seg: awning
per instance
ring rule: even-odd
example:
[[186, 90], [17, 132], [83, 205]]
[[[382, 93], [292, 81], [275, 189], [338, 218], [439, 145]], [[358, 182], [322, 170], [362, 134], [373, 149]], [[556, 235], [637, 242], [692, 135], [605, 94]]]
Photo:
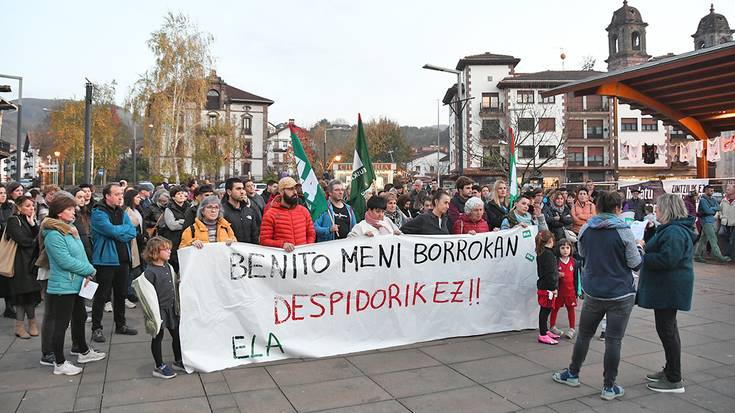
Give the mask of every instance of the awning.
[[[622, 103], [626, 103], [646, 114], [678, 126], [697, 139], [702, 140], [706, 147], [708, 138], [716, 137], [722, 131], [735, 130], [735, 41], [720, 45], [652, 61], [570, 83], [542, 92], [542, 96], [551, 96], [566, 93], [572, 93], [576, 96], [599, 95], [618, 97]], [[700, 177], [707, 177], [706, 151], [704, 156], [698, 159], [697, 171]]]

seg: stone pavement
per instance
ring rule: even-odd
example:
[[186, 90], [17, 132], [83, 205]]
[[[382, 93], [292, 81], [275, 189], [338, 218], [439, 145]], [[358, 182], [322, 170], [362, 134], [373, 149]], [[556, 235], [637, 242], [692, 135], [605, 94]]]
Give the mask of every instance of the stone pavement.
[[[314, 360], [295, 359], [205, 374], [181, 375], [169, 381], [151, 377], [152, 363], [148, 335], [112, 336], [108, 343], [98, 347], [110, 355], [105, 361], [86, 364], [83, 374], [72, 377], [51, 375], [51, 368], [39, 365], [40, 339], [23, 340], [14, 338], [11, 319], [0, 320], [0, 412], [63, 412], [68, 411], [111, 412], [327, 412], [511, 412], [735, 412], [735, 265], [697, 264], [694, 309], [678, 316], [683, 348], [682, 361], [687, 393], [680, 395], [657, 394], [646, 389], [644, 374], [661, 368], [664, 362], [663, 351], [655, 331], [652, 311], [635, 308], [624, 340], [618, 381], [627, 391], [622, 400], [606, 402], [599, 398], [604, 342], [594, 340], [581, 375], [582, 387], [573, 388], [553, 383], [550, 377], [551, 371], [567, 366], [571, 355], [571, 342], [566, 340], [554, 347], [536, 344], [534, 330], [449, 339], [388, 349]], [[129, 311], [131, 325], [142, 329], [142, 313], [138, 309]], [[164, 357], [171, 360], [170, 339], [164, 343]], [[112, 326], [111, 314], [105, 314], [105, 326]], [[560, 324], [565, 325], [566, 316], [562, 312]]]

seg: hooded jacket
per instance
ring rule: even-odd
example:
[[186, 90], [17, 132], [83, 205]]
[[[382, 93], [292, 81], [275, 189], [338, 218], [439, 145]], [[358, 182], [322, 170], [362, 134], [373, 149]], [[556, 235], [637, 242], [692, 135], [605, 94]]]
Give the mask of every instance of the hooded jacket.
[[131, 256], [130, 245], [130, 241], [136, 238], [136, 231], [129, 218], [122, 208], [118, 207], [114, 208], [109, 207], [103, 200], [94, 207], [91, 216], [91, 225], [93, 246], [92, 257], [92, 264], [104, 266], [116, 266], [120, 265], [120, 259], [118, 255], [119, 250], [125, 249], [129, 261]]
[[613, 214], [605, 213], [594, 216], [581, 228], [578, 239], [578, 254], [585, 259], [582, 274], [582, 287], [585, 294], [597, 299], [610, 300], [624, 299], [635, 294], [632, 271], [638, 270], [641, 266], [643, 251], [637, 245], [633, 233], [628, 224]]
[[[334, 222], [334, 208], [332, 202], [328, 200], [327, 205], [327, 210], [318, 218], [314, 222], [314, 228], [316, 232], [317, 242], [331, 241], [335, 239], [335, 233], [331, 232], [330, 229]], [[348, 211], [350, 224], [349, 229], [351, 231], [353, 227], [357, 224], [354, 212], [351, 206], [344, 203]]]
[[297, 246], [307, 244], [313, 244], [316, 240], [316, 235], [311, 217], [309, 211], [303, 206], [298, 204], [292, 207], [283, 206], [281, 202], [281, 195], [277, 195], [273, 200], [267, 209], [263, 218], [260, 236], [260, 245], [281, 248], [282, 248], [284, 243], [291, 243]]
[[49, 263], [49, 268], [47, 292], [51, 294], [59, 294], [63, 295], [76, 294], [80, 291], [84, 278], [95, 273], [95, 269], [88, 261], [84, 246], [74, 228], [70, 225], [56, 219], [46, 218], [40, 226], [44, 236], [44, 244]]
[[694, 235], [694, 217], [681, 218], [656, 227], [656, 232], [654, 236], [646, 245], [641, 268], [638, 289], [637, 300], [640, 307], [652, 309], [674, 309], [686, 311], [691, 309], [694, 278], [693, 263]]

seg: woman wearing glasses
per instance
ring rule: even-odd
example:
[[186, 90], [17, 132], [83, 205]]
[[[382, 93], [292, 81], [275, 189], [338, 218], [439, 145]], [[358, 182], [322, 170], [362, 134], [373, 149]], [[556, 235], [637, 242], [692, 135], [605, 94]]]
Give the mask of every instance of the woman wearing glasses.
[[181, 242], [178, 248], [183, 248], [191, 246], [201, 249], [205, 243], [214, 242], [227, 242], [228, 244], [237, 240], [229, 222], [222, 217], [220, 201], [217, 196], [212, 195], [205, 198], [201, 201], [194, 224], [189, 227], [184, 229], [181, 236]]

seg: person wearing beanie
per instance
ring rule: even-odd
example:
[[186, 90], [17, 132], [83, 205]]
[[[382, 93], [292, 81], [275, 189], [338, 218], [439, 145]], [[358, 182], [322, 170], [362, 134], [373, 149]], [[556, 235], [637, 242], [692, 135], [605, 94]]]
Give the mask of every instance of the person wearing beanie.
[[225, 242], [229, 244], [237, 240], [230, 224], [223, 216], [221, 203], [218, 197], [214, 195], [209, 195], [203, 199], [199, 204], [196, 217], [193, 224], [183, 230], [181, 241], [179, 248], [184, 248], [192, 245], [201, 250], [204, 243], [217, 242]]
[[292, 252], [295, 246], [314, 243], [316, 239], [316, 232], [308, 209], [298, 203], [298, 198], [296, 188], [297, 182], [292, 177], [284, 177], [279, 182], [279, 195], [274, 198], [272, 202], [267, 205], [264, 213], [260, 236], [260, 245], [282, 248], [287, 252]]

